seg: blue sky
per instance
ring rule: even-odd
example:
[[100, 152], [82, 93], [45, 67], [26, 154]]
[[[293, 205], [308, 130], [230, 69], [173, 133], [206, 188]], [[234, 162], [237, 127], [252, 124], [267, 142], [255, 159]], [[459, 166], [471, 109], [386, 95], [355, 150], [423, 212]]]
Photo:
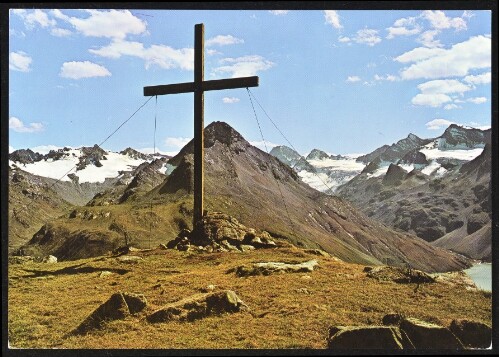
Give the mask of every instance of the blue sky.
[[[450, 123], [486, 128], [491, 125], [491, 11], [383, 11], [341, 10], [337, 11], [135, 10], [65, 10], [29, 9], [9, 11], [9, 150], [50, 145], [80, 147], [101, 142], [149, 98], [143, 96], [143, 86], [193, 81], [194, 24], [205, 23], [205, 80], [255, 75], [260, 76], [260, 87], [250, 89], [266, 111], [297, 150], [304, 154], [315, 148], [338, 154], [369, 152], [384, 144], [390, 144], [412, 133], [425, 138], [439, 136]], [[102, 146], [115, 152], [130, 146], [139, 149], [153, 148], [154, 142], [154, 118], [157, 114], [156, 148], [163, 152], [175, 152], [193, 136], [193, 94], [158, 96], [157, 107], [154, 98]], [[205, 92], [205, 124], [218, 120], [227, 122], [251, 142], [262, 141], [246, 89]], [[257, 113], [269, 148], [274, 144], [287, 144], [256, 103]]]

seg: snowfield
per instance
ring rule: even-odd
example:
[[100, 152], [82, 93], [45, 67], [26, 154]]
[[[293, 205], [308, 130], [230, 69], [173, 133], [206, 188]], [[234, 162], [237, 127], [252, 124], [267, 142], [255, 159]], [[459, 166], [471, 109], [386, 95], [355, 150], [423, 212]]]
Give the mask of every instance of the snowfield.
[[120, 171], [129, 171], [146, 161], [141, 159], [133, 159], [127, 155], [123, 155], [109, 151], [105, 156], [108, 160], [101, 160], [103, 167], [97, 167], [93, 164], [89, 164], [82, 170], [76, 170], [76, 166], [82, 153], [79, 149], [72, 149], [64, 156], [57, 160], [48, 159], [47, 161], [43, 160], [37, 162], [25, 165], [9, 161], [9, 164], [15, 164], [22, 169], [35, 175], [47, 177], [64, 181], [72, 181], [67, 175], [72, 173], [79, 177], [79, 183], [88, 182], [98, 182], [103, 183], [106, 178], [114, 178], [118, 176]]

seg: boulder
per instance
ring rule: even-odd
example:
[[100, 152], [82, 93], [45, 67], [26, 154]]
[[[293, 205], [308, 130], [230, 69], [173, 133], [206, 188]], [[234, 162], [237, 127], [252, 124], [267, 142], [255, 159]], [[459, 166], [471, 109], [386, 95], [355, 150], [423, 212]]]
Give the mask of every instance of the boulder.
[[365, 267], [363, 272], [367, 272], [367, 276], [375, 279], [379, 281], [391, 281], [402, 284], [415, 283], [419, 284], [422, 283], [434, 283], [435, 279], [428, 274], [418, 270], [414, 269], [396, 267], [386, 266], [379, 266], [377, 267]]
[[465, 347], [458, 339], [448, 328], [416, 319], [414, 318], [404, 318], [400, 324], [400, 328], [407, 336], [413, 344], [416, 349], [462, 349]]
[[123, 293], [119, 292], [114, 294], [105, 302], [95, 310], [72, 332], [76, 334], [84, 334], [94, 329], [100, 328], [105, 321], [110, 321], [119, 319], [123, 319], [130, 315], [141, 311], [147, 304], [145, 297], [141, 294]]
[[310, 254], [325, 257], [330, 257], [332, 256], [328, 253], [320, 249], [305, 249], [304, 252]]
[[411, 342], [398, 327], [378, 326], [334, 326], [330, 328], [328, 342], [328, 349], [387, 349], [391, 350], [410, 349], [414, 348]]
[[127, 293], [122, 293], [123, 297], [128, 307], [130, 313], [133, 314], [137, 313], [143, 310], [147, 305], [147, 301], [144, 295], [143, 294]]
[[56, 257], [52, 255], [49, 255], [44, 258], [43, 258], [42, 262], [45, 263], [49, 263], [49, 264], [53, 263], [57, 263], [57, 257]]
[[204, 318], [213, 315], [219, 315], [225, 313], [233, 313], [247, 310], [248, 308], [241, 299], [237, 296], [235, 292], [230, 290], [225, 291], [197, 294], [182, 300], [167, 305], [147, 316], [147, 320], [152, 323], [174, 321], [191, 321]]
[[492, 331], [490, 327], [480, 322], [470, 320], [462, 319], [457, 320], [453, 320], [449, 327], [450, 331], [460, 340], [465, 347], [470, 348], [489, 348], [491, 344], [492, 336]]
[[268, 275], [276, 273], [300, 273], [312, 272], [318, 264], [316, 259], [304, 262], [292, 264], [293, 263], [273, 262], [268, 262], [254, 263], [249, 266], [240, 266], [235, 269], [236, 275], [240, 277], [248, 276], [261, 275]]

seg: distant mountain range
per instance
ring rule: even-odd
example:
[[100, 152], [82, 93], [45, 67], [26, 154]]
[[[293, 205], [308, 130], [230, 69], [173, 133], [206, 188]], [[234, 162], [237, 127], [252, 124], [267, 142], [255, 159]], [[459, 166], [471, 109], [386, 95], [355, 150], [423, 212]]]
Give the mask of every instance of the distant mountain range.
[[[345, 261], [367, 264], [385, 263], [431, 271], [460, 270], [469, 264], [466, 260], [441, 248], [433, 246], [412, 234], [394, 230], [369, 218], [343, 199], [318, 192], [303, 182], [298, 174], [274, 157], [249, 144], [239, 133], [225, 123], [215, 122], [205, 128], [205, 180], [206, 208], [210, 211], [220, 211], [231, 215], [247, 226], [268, 231], [275, 239], [284, 239], [298, 246], [320, 248]], [[102, 150], [63, 149], [60, 156], [46, 158], [32, 157], [33, 162], [22, 163], [11, 153], [11, 168], [31, 180], [31, 175], [23, 175], [23, 170], [43, 170], [47, 174], [49, 165], [79, 165], [74, 178], [57, 184], [82, 189], [84, 184], [101, 185], [102, 190], [94, 195], [85, 205], [75, 205], [57, 218], [50, 219], [32, 237], [28, 237], [17, 253], [40, 255], [52, 254], [63, 260], [100, 255], [119, 247], [126, 240], [139, 248], [163, 243], [175, 237], [181, 229], [190, 227], [192, 217], [193, 163], [192, 140], [173, 158], [160, 157], [134, 158], [134, 151], [115, 153]], [[351, 158], [333, 158], [316, 150], [309, 161], [355, 161]], [[47, 195], [59, 196], [59, 190], [51, 190], [46, 186]], [[112, 170], [116, 176], [108, 176]], [[14, 202], [9, 210], [16, 208]]]

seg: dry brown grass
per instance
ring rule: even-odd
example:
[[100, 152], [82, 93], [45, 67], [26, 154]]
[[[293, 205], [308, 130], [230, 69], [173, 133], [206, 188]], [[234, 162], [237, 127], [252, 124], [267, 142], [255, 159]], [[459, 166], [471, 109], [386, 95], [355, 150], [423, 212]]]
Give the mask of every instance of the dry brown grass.
[[[441, 283], [421, 285], [416, 292], [414, 284], [405, 285], [388, 282], [381, 283], [366, 277], [362, 266], [311, 255], [293, 247], [271, 250], [263, 250], [239, 253], [202, 254], [160, 250], [142, 253], [144, 260], [137, 264], [118, 263], [115, 258], [107, 257], [50, 264], [30, 263], [9, 266], [9, 304], [8, 329], [10, 346], [17, 348], [111, 348], [115, 349], [252, 348], [276, 349], [281, 348], [325, 348], [328, 328], [333, 325], [352, 325], [379, 324], [385, 313], [396, 312], [447, 326], [455, 318], [468, 318], [491, 324], [491, 295]], [[210, 317], [192, 322], [177, 322], [150, 324], [145, 319], [146, 315], [165, 304], [176, 301], [199, 292], [209, 284], [216, 285], [216, 289], [232, 289], [250, 307], [251, 311]], [[68, 336], [87, 316], [116, 291], [143, 293], [148, 300], [148, 307], [140, 314], [123, 320], [110, 322], [104, 328], [83, 336]], [[261, 261], [304, 261], [318, 258], [320, 266], [315, 272], [239, 278], [227, 271], [240, 265]], [[117, 273], [105, 278], [99, 277], [101, 270], [125, 269], [130, 271], [121, 275]]]

